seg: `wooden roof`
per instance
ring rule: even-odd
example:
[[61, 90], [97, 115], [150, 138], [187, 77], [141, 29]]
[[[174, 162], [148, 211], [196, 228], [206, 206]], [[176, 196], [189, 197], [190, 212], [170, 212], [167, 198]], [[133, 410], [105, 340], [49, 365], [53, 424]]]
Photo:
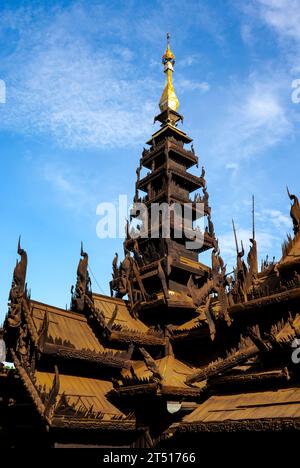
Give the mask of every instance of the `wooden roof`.
[[[79, 411], [83, 409], [88, 410], [92, 408], [93, 412], [100, 412], [104, 414], [103, 421], [109, 420], [113, 417], [121, 417], [125, 415], [109, 402], [105, 396], [113, 387], [112, 383], [108, 381], [91, 378], [60, 374], [59, 379], [60, 383], [57, 401], [58, 403], [62, 394], [67, 398], [68, 404], [72, 405], [75, 411]], [[37, 385], [45, 386], [47, 391], [50, 392], [54, 377], [54, 373], [36, 371], [35, 375], [37, 380]]]
[[156, 132], [152, 135], [151, 139], [147, 142], [148, 145], [152, 145], [153, 141], [153, 140], [162, 135], [165, 133], [168, 135], [168, 134], [173, 135], [173, 134], [179, 136], [181, 140], [185, 142], [185, 143], [189, 143], [193, 141], [190, 137], [188, 137], [186, 133], [173, 126], [169, 124], [161, 128]]
[[[186, 377], [193, 374], [196, 370], [195, 368], [191, 367], [177, 359], [173, 356], [169, 355], [161, 359], [155, 361], [155, 365], [156, 364], [162, 377], [162, 386], [185, 388], [191, 388], [185, 384]], [[144, 361], [137, 361], [133, 365], [134, 372], [137, 377], [141, 379], [148, 379], [152, 377], [152, 374], [147, 367]], [[130, 371], [126, 369], [122, 371], [123, 377], [132, 375]], [[194, 385], [200, 387], [203, 385], [201, 383]]]
[[296, 234], [291, 242], [287, 252], [278, 263], [277, 268], [280, 270], [286, 268], [293, 268], [300, 265], [300, 233]]
[[54, 307], [35, 301], [31, 301], [32, 312], [34, 321], [38, 331], [40, 329], [46, 312], [48, 313], [49, 321], [47, 340], [55, 344], [68, 346], [78, 350], [87, 350], [99, 353], [111, 350], [109, 348], [102, 346], [88, 324], [85, 316], [80, 314]]
[[141, 333], [148, 333], [148, 327], [144, 323], [137, 319], [131, 316], [126, 304], [124, 300], [94, 293], [93, 296], [94, 302], [96, 307], [102, 311], [107, 321], [111, 318], [116, 305], [118, 306], [118, 313], [114, 323], [119, 325], [123, 328], [127, 328], [133, 331]]
[[201, 320], [203, 320], [206, 318], [201, 314], [199, 312], [199, 315], [186, 322], [185, 322], [177, 327], [176, 326], [176, 330], [181, 331], [188, 331], [196, 328], [200, 326], [201, 322]]
[[242, 393], [230, 395], [213, 395], [194, 411], [183, 419], [183, 423], [219, 423], [227, 421], [240, 421], [252, 419], [281, 418], [300, 418], [300, 387], [281, 389], [274, 391], [269, 391], [250, 393]]

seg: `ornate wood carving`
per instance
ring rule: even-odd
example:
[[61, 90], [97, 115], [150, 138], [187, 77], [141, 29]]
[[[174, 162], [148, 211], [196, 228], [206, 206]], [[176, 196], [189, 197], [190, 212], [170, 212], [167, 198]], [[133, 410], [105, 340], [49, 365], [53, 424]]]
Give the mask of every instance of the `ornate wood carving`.
[[190, 385], [196, 382], [200, 382], [207, 379], [212, 376], [225, 371], [253, 357], [259, 353], [258, 348], [254, 345], [242, 350], [235, 352], [230, 356], [224, 359], [220, 359], [216, 362], [210, 364], [206, 367], [193, 375], [186, 377], [186, 384]]
[[53, 345], [46, 343], [44, 347], [44, 353], [47, 354], [69, 360], [74, 360], [87, 361], [99, 365], [103, 367], [111, 367], [120, 369], [125, 368], [130, 368], [131, 365], [130, 360], [130, 355], [132, 351], [132, 347], [130, 352], [120, 352], [114, 353], [110, 351], [105, 352], [101, 354], [94, 352], [90, 350], [79, 350], [61, 346]]
[[45, 406], [35, 386], [33, 376], [28, 373], [25, 369], [23, 364], [18, 358], [14, 350], [10, 350], [13, 360], [14, 364], [20, 377], [36, 408], [41, 417], [45, 417]]
[[147, 367], [152, 374], [153, 378], [153, 380], [159, 383], [161, 383], [163, 379], [158, 367], [154, 360], [151, 356], [145, 349], [141, 347], [139, 349], [143, 357], [145, 363]]
[[299, 232], [300, 228], [300, 206], [299, 201], [296, 195], [291, 195], [287, 187], [287, 189], [288, 195], [291, 201], [292, 200], [293, 201], [293, 205], [291, 207], [290, 213], [293, 223], [294, 234], [296, 234]]
[[300, 430], [300, 418], [275, 418], [270, 419], [248, 420], [235, 421], [229, 420], [220, 422], [202, 423], [186, 423], [180, 424], [177, 430], [178, 434], [182, 434], [192, 432], [196, 433], [207, 432], [269, 432], [296, 431]]
[[53, 427], [79, 431], [83, 430], [92, 431], [94, 430], [99, 431], [128, 432], [129, 431], [143, 432], [146, 430], [143, 426], [137, 427], [136, 422], [130, 421], [99, 421], [95, 419], [64, 418], [54, 417], [52, 424]]
[[208, 381], [208, 388], [222, 387], [223, 388], [230, 386], [230, 388], [233, 386], [238, 387], [242, 385], [247, 388], [247, 387], [252, 389], [254, 385], [265, 385], [267, 384], [272, 387], [276, 385], [275, 389], [279, 386], [284, 386], [290, 379], [289, 370], [285, 368], [277, 371], [259, 372], [249, 372], [241, 373], [236, 375], [232, 375], [216, 376]]
[[141, 396], [143, 397], [147, 395], [154, 395], [157, 393], [158, 385], [157, 383], [150, 383], [149, 380], [145, 381], [144, 383], [127, 385], [122, 387], [116, 388], [110, 391], [108, 395], [108, 396], [115, 397], [134, 397]]
[[131, 343], [131, 342], [137, 345], [150, 346], [165, 346], [166, 342], [165, 338], [162, 338], [153, 334], [142, 333], [136, 332], [132, 330], [120, 329], [122, 330], [116, 330], [112, 329], [112, 331], [108, 338], [110, 342]]
[[38, 350], [41, 352], [43, 352], [44, 346], [46, 342], [48, 334], [49, 324], [49, 315], [47, 311], [45, 311], [44, 318], [40, 329], [38, 333]]
[[54, 413], [54, 411], [58, 394], [59, 393], [60, 385], [59, 372], [57, 366], [55, 366], [55, 374], [52, 386], [50, 390], [49, 395], [45, 403], [45, 409], [44, 413], [45, 417], [50, 419], [51, 420]]

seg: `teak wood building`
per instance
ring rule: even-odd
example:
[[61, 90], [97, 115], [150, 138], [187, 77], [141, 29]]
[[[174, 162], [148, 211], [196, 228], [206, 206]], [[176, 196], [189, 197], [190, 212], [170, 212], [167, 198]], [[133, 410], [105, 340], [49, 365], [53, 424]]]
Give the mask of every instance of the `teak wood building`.
[[[283, 243], [282, 258], [277, 262], [264, 262], [259, 272], [254, 228], [247, 260], [243, 260], [245, 252], [237, 244], [237, 262], [233, 276], [227, 275], [214, 228], [204, 168], [198, 169], [199, 175], [194, 175], [188, 170], [199, 163], [190, 138], [177, 126], [182, 117], [178, 112], [179, 103], [172, 84], [172, 76], [175, 59], [168, 42], [163, 61], [167, 82], [160, 101], [160, 114], [154, 119], [161, 124], [143, 150], [138, 169], [134, 202], [144, 204], [156, 236], [139, 236], [129, 222], [124, 243], [124, 257], [121, 262], [114, 258], [110, 297], [92, 293], [88, 270], [88, 254], [82, 249], [69, 311], [35, 301], [29, 297], [26, 284], [27, 255], [19, 243], [18, 250], [20, 257], [14, 271], [8, 310], [3, 329], [7, 352], [7, 360], [14, 363], [15, 370], [0, 372], [0, 444], [15, 447], [30, 443], [47, 447], [89, 446], [94, 447], [159, 447], [198, 446], [202, 432], [241, 431], [292, 431], [300, 429], [300, 366], [292, 361], [293, 346], [300, 334], [300, 209], [297, 197], [289, 193], [294, 234]], [[191, 249], [186, 244], [200, 232], [193, 224], [185, 229], [182, 238], [176, 236], [176, 215], [170, 215], [170, 237], [162, 236], [163, 215], [153, 216], [151, 205], [164, 202], [169, 206], [183, 207], [187, 202], [193, 222], [204, 216], [205, 226], [201, 242], [194, 242]], [[211, 266], [205, 265], [198, 260], [204, 250], [211, 250]], [[140, 214], [132, 211], [130, 222]]]

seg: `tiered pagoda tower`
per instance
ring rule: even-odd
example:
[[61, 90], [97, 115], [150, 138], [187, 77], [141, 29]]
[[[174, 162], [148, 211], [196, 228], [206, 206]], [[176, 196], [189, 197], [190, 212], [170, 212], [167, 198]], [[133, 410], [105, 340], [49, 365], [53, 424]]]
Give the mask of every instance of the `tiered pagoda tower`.
[[[118, 297], [128, 294], [132, 308], [150, 320], [157, 316], [154, 312], [161, 314], [161, 308], [171, 311], [173, 318], [178, 321], [180, 315], [175, 311], [189, 310], [193, 312], [197, 306], [192, 298], [191, 288], [201, 288], [210, 275], [210, 269], [198, 261], [199, 253], [211, 248], [217, 247], [208, 199], [208, 195], [203, 165], [200, 176], [192, 174], [189, 169], [195, 166], [198, 168], [198, 158], [191, 143], [192, 139], [178, 127], [178, 123], [184, 119], [178, 112], [179, 102], [174, 90], [172, 78], [176, 58], [171, 50], [168, 34], [166, 51], [162, 58], [166, 80], [166, 84], [159, 103], [160, 113], [153, 120], [162, 124], [147, 143], [150, 148], [143, 150], [138, 168], [134, 204], [144, 203], [149, 225], [142, 224], [144, 218], [139, 210], [132, 211], [131, 220], [137, 218], [141, 227], [140, 232], [130, 228], [128, 223], [127, 236], [124, 245], [124, 252], [128, 262], [132, 264], [131, 291], [124, 287], [124, 281], [120, 281], [124, 267], [114, 271], [114, 279], [110, 285]], [[204, 216], [203, 229], [195, 226], [195, 222]], [[149, 171], [145, 175], [141, 176], [145, 169]], [[189, 317], [185, 314], [184, 321]], [[129, 255], [133, 252], [133, 259]]]

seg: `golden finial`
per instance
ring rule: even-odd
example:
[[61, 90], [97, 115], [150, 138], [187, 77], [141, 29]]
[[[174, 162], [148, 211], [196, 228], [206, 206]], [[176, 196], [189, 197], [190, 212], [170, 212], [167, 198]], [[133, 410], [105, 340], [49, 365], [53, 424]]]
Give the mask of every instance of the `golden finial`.
[[168, 109], [175, 111], [177, 111], [179, 106], [179, 101], [177, 97], [173, 85], [172, 78], [173, 70], [174, 72], [175, 57], [173, 53], [170, 48], [170, 35], [171, 34], [167, 33], [167, 46], [166, 51], [162, 58], [162, 62], [164, 66], [164, 71], [167, 77], [167, 82], [161, 97], [159, 104], [160, 109], [162, 112]]

